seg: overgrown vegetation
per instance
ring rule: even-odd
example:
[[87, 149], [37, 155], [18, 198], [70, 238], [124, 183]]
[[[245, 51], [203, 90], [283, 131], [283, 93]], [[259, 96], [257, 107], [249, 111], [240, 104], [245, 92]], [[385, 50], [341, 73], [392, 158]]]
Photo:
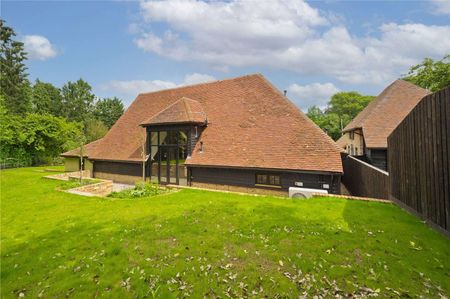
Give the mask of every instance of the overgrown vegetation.
[[174, 191], [168, 187], [160, 186], [159, 184], [148, 182], [142, 183], [144, 182], [137, 182], [135, 187], [131, 189], [127, 189], [117, 192], [113, 192], [107, 196], [109, 197], [116, 198], [139, 198], [150, 197], [154, 196], [168, 193]]
[[99, 99], [93, 94], [91, 86], [82, 79], [67, 83], [61, 88], [57, 88], [50, 83], [42, 82], [38, 78], [34, 84], [29, 83], [26, 65], [27, 55], [22, 42], [16, 40], [14, 30], [6, 25], [4, 21], [0, 19], [0, 37], [1, 41], [0, 54], [0, 107], [1, 127], [0, 142], [2, 146], [0, 152], [0, 165], [10, 164], [16, 166], [32, 165], [53, 163], [60, 153], [78, 146], [81, 139], [88, 143], [104, 136], [108, 130], [123, 113], [124, 107], [120, 99], [114, 98]]
[[87, 197], [56, 191], [59, 181], [41, 179], [48, 174], [31, 169], [2, 170], [1, 175], [1, 298], [64, 298], [187, 298], [219, 297], [244, 298], [297, 298], [301, 296], [329, 298], [340, 296], [347, 298], [377, 296], [381, 298], [444, 298], [450, 296], [450, 241], [395, 205], [331, 198], [320, 198], [309, 200], [297, 200], [237, 195], [228, 193], [183, 190], [147, 200], [107, 200], [103, 198]]

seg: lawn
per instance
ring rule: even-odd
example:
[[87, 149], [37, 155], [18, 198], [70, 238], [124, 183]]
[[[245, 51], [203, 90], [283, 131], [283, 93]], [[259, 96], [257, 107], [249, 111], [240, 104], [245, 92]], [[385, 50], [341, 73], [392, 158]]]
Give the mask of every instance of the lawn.
[[236, 195], [224, 193], [187, 190], [141, 199], [120, 199], [84, 197], [55, 190], [61, 182], [41, 178], [46, 174], [41, 167], [1, 171], [1, 298], [28, 297], [127, 298], [214, 297], [297, 297], [303, 294], [330, 297], [339, 294], [343, 296], [418, 297], [438, 298], [450, 294], [450, 241], [428, 227], [416, 218], [389, 204], [328, 198], [301, 200]]

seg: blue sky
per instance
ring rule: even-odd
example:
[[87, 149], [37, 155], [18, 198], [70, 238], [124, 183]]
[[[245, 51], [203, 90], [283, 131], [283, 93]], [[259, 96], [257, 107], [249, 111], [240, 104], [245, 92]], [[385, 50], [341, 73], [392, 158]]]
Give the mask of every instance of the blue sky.
[[1, 16], [25, 44], [29, 53], [28, 71], [32, 80], [38, 79], [62, 86], [65, 82], [83, 78], [93, 86], [95, 94], [102, 97], [119, 96], [128, 105], [138, 93], [217, 79], [227, 78], [258, 72], [263, 74], [281, 90], [288, 90], [288, 97], [304, 110], [313, 103], [323, 107], [331, 94], [341, 90], [354, 90], [368, 94], [377, 94], [388, 84], [407, 72], [409, 66], [420, 62], [424, 57], [441, 58], [450, 52], [450, 1], [301, 1], [293, 0], [271, 1], [234, 1], [221, 2], [183, 1], [118, 2], [108, 1], [2, 1]]

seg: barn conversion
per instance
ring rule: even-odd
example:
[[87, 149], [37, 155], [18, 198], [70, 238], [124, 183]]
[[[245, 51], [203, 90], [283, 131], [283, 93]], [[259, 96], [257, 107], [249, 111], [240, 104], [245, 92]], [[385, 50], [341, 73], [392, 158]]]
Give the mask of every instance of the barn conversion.
[[[141, 178], [144, 167], [146, 179], [163, 184], [170, 184], [268, 194], [286, 194], [289, 187], [296, 186], [326, 190], [331, 193], [339, 193], [342, 168], [339, 148], [326, 134], [303, 114], [295, 105], [259, 73], [230, 79], [140, 94], [116, 123], [103, 138], [85, 146], [83, 150], [86, 162], [94, 177], [112, 179], [118, 182], [133, 183]], [[78, 168], [79, 148], [63, 154], [68, 168]]]
[[343, 136], [336, 142], [348, 155], [356, 156], [383, 170], [387, 170], [387, 141], [388, 137], [397, 126], [420, 101], [425, 96], [431, 92], [406, 81], [400, 79], [395, 81], [387, 87], [374, 99], [370, 102], [368, 106], [355, 117], [343, 130]]

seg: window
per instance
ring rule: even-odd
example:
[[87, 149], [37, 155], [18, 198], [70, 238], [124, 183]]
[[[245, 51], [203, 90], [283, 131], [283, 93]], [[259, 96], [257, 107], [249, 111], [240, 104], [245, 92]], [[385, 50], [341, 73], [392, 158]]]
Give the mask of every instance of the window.
[[269, 174], [256, 174], [256, 184], [259, 185], [279, 186], [281, 186], [280, 176], [279, 175]]
[[354, 140], [354, 131], [351, 131], [350, 130], [349, 135], [350, 140]]

